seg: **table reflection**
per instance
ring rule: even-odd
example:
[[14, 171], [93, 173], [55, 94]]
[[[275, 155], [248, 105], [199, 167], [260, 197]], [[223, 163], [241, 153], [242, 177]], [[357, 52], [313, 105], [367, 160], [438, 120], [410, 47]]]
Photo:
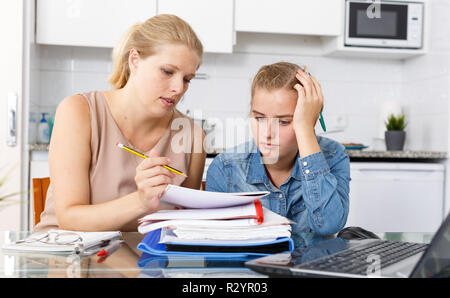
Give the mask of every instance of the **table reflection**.
[[[102, 261], [97, 255], [83, 257], [75, 254], [63, 255], [23, 252], [25, 253], [0, 250], [0, 277], [30, 277], [75, 278], [110, 277], [129, 277], [133, 278], [140, 277], [146, 278], [151, 277], [239, 277], [246, 277], [257, 278], [266, 276], [246, 268], [244, 264], [250, 258], [227, 258], [174, 256], [166, 257], [154, 256], [144, 253], [136, 248], [144, 236], [138, 233], [123, 233], [124, 240], [119, 249]], [[430, 241], [432, 233], [383, 233], [379, 234], [382, 239], [426, 243]], [[0, 231], [0, 248], [4, 245], [29, 236], [30, 232], [6, 231]], [[338, 240], [334, 240], [337, 246], [342, 243]], [[311, 257], [306, 255], [303, 257]]]

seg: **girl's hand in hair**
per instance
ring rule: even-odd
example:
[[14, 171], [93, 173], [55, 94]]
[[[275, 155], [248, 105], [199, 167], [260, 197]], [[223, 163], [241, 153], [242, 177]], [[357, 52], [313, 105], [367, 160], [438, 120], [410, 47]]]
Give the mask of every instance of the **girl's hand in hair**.
[[301, 130], [313, 130], [323, 107], [324, 101], [321, 87], [317, 80], [314, 77], [300, 69], [297, 72], [296, 77], [300, 82], [294, 86], [298, 93], [298, 99], [293, 118], [294, 128], [296, 131]]
[[293, 121], [294, 129], [296, 134], [300, 157], [302, 158], [320, 151], [321, 150], [316, 137], [314, 128], [316, 124], [323, 106], [324, 101], [322, 93], [321, 87], [317, 80], [309, 74], [299, 69], [297, 72], [296, 77], [300, 82], [294, 86], [298, 93], [298, 98], [293, 117]]

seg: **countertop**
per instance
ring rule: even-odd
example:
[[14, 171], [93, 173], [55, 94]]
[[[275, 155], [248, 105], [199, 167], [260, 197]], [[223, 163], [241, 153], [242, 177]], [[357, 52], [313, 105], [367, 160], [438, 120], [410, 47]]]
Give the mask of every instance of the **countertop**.
[[[372, 150], [345, 150], [351, 160], [372, 160], [374, 161], [383, 160], [383, 161], [388, 160], [394, 161], [401, 160], [425, 160], [429, 161], [436, 160], [442, 160], [447, 158], [447, 152], [434, 151], [422, 150], [410, 150], [396, 151], [378, 150], [380, 151]], [[212, 158], [221, 152], [207, 154], [207, 157]]]
[[447, 153], [438, 151], [429, 151], [425, 150], [421, 151], [412, 150], [394, 151], [388, 151], [382, 150], [378, 151], [374, 150], [346, 150], [346, 152], [350, 158], [354, 160], [359, 159], [363, 159], [376, 160], [380, 159], [387, 160], [442, 160], [447, 158]]
[[29, 151], [48, 151], [49, 147], [49, 144], [31, 144], [27, 145], [29, 146]]
[[[389, 160], [393, 161], [398, 160], [424, 160], [428, 161], [435, 160], [442, 160], [447, 158], [447, 152], [436, 151], [422, 150], [405, 150], [401, 151], [371, 150], [345, 150], [351, 160], [375, 160], [373, 161], [382, 160]], [[48, 151], [49, 144], [29, 144], [29, 151]], [[213, 158], [221, 152], [216, 152], [212, 153], [208, 153], [206, 157]]]

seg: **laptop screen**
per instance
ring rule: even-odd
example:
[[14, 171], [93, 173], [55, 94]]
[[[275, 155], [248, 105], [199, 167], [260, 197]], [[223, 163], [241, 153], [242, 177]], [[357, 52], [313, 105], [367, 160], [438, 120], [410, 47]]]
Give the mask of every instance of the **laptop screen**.
[[435, 278], [444, 277], [450, 277], [450, 215], [448, 215], [444, 223], [443, 223], [431, 242], [428, 248], [416, 266], [411, 275], [411, 277], [437, 277]]

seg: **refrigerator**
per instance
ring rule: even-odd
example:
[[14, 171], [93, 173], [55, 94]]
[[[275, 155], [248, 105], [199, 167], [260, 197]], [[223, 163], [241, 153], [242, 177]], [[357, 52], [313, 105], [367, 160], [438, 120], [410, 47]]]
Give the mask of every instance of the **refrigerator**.
[[2, 46], [0, 50], [0, 113], [0, 179], [4, 179], [0, 189], [0, 197], [19, 192], [19, 194], [0, 202], [0, 230], [26, 230], [28, 226], [29, 201], [28, 196], [28, 162], [27, 135], [23, 133], [28, 121], [27, 114], [28, 108], [27, 104], [29, 96], [29, 47], [32, 34], [32, 16], [31, 1], [21, 0], [1, 0], [0, 5], [0, 34], [2, 38]]

